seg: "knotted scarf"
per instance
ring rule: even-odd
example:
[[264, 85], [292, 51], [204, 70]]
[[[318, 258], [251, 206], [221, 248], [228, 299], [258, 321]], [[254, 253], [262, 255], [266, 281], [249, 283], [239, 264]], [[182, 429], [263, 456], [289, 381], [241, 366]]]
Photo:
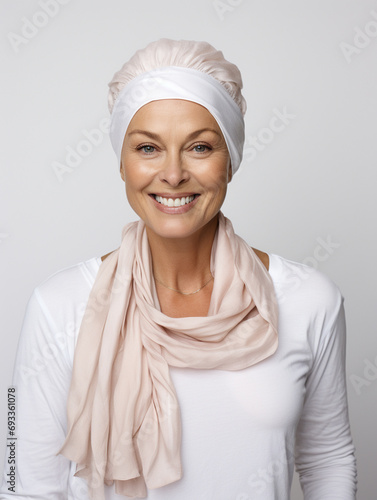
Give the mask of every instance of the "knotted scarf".
[[151, 256], [145, 226], [142, 221], [130, 223], [123, 228], [121, 245], [100, 264], [81, 325], [75, 350], [72, 378], [67, 404], [68, 433], [64, 444], [59, 453], [77, 463], [75, 475], [87, 479], [92, 499], [104, 500], [104, 485], [115, 484], [116, 493], [132, 498], [146, 498], [148, 488], [158, 488], [180, 479], [183, 474], [180, 455], [181, 437], [181, 422], [177, 396], [169, 372], [169, 366], [199, 369], [240, 370], [258, 363], [274, 353], [277, 348], [277, 304], [272, 279], [262, 263], [245, 241], [234, 233], [231, 222], [220, 211], [218, 228], [213, 242], [210, 264], [214, 279], [208, 315], [204, 317], [173, 318], [161, 313], [154, 281]]

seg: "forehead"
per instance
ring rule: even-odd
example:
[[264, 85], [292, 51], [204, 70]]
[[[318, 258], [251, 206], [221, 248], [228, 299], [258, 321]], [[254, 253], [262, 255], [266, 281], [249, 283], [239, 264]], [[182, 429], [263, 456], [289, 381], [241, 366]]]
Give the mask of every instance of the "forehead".
[[160, 125], [158, 126], [166, 125], [175, 126], [180, 123], [184, 123], [189, 126], [204, 128], [208, 126], [215, 129], [220, 132], [220, 128], [216, 120], [213, 116], [204, 106], [192, 101], [181, 99], [163, 99], [149, 102], [140, 108], [135, 114], [131, 120], [127, 131], [130, 132], [133, 128], [137, 128], [142, 124], [152, 126]]

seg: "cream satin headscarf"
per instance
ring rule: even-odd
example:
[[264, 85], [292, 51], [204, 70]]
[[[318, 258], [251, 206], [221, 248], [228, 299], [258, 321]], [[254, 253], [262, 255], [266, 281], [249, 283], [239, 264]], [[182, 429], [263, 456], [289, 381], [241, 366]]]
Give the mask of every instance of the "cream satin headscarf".
[[277, 304], [271, 277], [259, 259], [245, 241], [235, 234], [231, 222], [220, 213], [218, 228], [212, 248], [211, 265], [214, 281], [208, 317], [171, 318], [163, 314], [160, 309], [153, 276], [150, 252], [144, 223], [140, 221], [124, 226], [121, 245], [102, 262], [92, 290], [81, 326], [75, 352], [72, 380], [68, 400], [68, 435], [60, 453], [77, 463], [76, 475], [87, 479], [92, 499], [104, 500], [104, 484], [111, 485], [114, 480], [116, 493], [132, 498], [146, 498], [148, 488], [157, 488], [178, 480], [182, 477], [180, 450], [181, 440], [181, 418], [176, 394], [169, 372], [169, 366], [203, 369], [240, 370], [253, 365], [273, 354], [277, 348]]

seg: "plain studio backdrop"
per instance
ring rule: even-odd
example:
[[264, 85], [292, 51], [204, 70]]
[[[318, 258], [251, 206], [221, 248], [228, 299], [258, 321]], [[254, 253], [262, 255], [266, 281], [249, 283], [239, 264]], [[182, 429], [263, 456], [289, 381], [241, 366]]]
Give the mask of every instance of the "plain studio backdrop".
[[[14, 359], [25, 308], [34, 287], [56, 271], [92, 257], [103, 255], [119, 246], [122, 226], [137, 218], [128, 205], [107, 132], [107, 84], [116, 70], [138, 49], [159, 38], [207, 40], [241, 69], [248, 108], [246, 116], [246, 140], [243, 164], [231, 183], [223, 211], [232, 221], [236, 231], [254, 247], [317, 267], [336, 282], [345, 298], [348, 331], [347, 374], [351, 426], [357, 454], [359, 481], [358, 500], [374, 500], [377, 489], [376, 424], [377, 420], [376, 265], [376, 226], [377, 2], [341, 0], [281, 1], [263, 0], [192, 0], [185, 2], [162, 0], [37, 0], [2, 0], [0, 21], [2, 68], [1, 114], [2, 119], [0, 243], [1, 261], [1, 310], [0, 465], [2, 470], [7, 429], [7, 389], [11, 384]], [[47, 352], [43, 361], [30, 357], [31, 368], [43, 369], [43, 362], [51, 362], [51, 353]], [[296, 476], [291, 500], [303, 499]], [[271, 464], [273, 470], [279, 471], [278, 464]]]

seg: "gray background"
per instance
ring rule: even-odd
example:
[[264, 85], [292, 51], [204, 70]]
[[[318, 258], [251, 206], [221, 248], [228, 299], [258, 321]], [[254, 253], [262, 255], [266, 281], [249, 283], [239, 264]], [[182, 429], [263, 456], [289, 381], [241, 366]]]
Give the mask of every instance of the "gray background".
[[[376, 306], [376, 164], [377, 2], [340, 0], [282, 1], [262, 0], [192, 0], [185, 2], [162, 0], [113, 1], [73, 0], [57, 4], [55, 15], [41, 16], [43, 0], [2, 0], [0, 17], [2, 74], [1, 111], [1, 208], [0, 212], [1, 320], [0, 450], [4, 450], [6, 431], [6, 391], [11, 382], [12, 367], [26, 303], [34, 287], [52, 273], [80, 261], [109, 252], [119, 246], [122, 226], [135, 218], [127, 203], [108, 135], [77, 161], [78, 165], [58, 178], [52, 166], [55, 162], [66, 163], [67, 148], [76, 149], [85, 137], [83, 131], [98, 128], [107, 115], [107, 84], [116, 70], [139, 48], [160, 37], [207, 40], [239, 66], [244, 79], [244, 95], [248, 103], [245, 160], [230, 186], [223, 212], [232, 220], [236, 230], [254, 247], [318, 267], [337, 283], [345, 297], [348, 328], [347, 372], [351, 425], [357, 452], [359, 479], [359, 500], [372, 500], [377, 492], [376, 409], [377, 381], [377, 355], [375, 314]], [[285, 110], [290, 116], [279, 132], [268, 130], [271, 117]], [[20, 42], [25, 18], [41, 25]], [[295, 477], [292, 500], [303, 498]], [[253, 137], [257, 137], [257, 146], [252, 146]], [[329, 248], [324, 247], [324, 241], [332, 242]]]

